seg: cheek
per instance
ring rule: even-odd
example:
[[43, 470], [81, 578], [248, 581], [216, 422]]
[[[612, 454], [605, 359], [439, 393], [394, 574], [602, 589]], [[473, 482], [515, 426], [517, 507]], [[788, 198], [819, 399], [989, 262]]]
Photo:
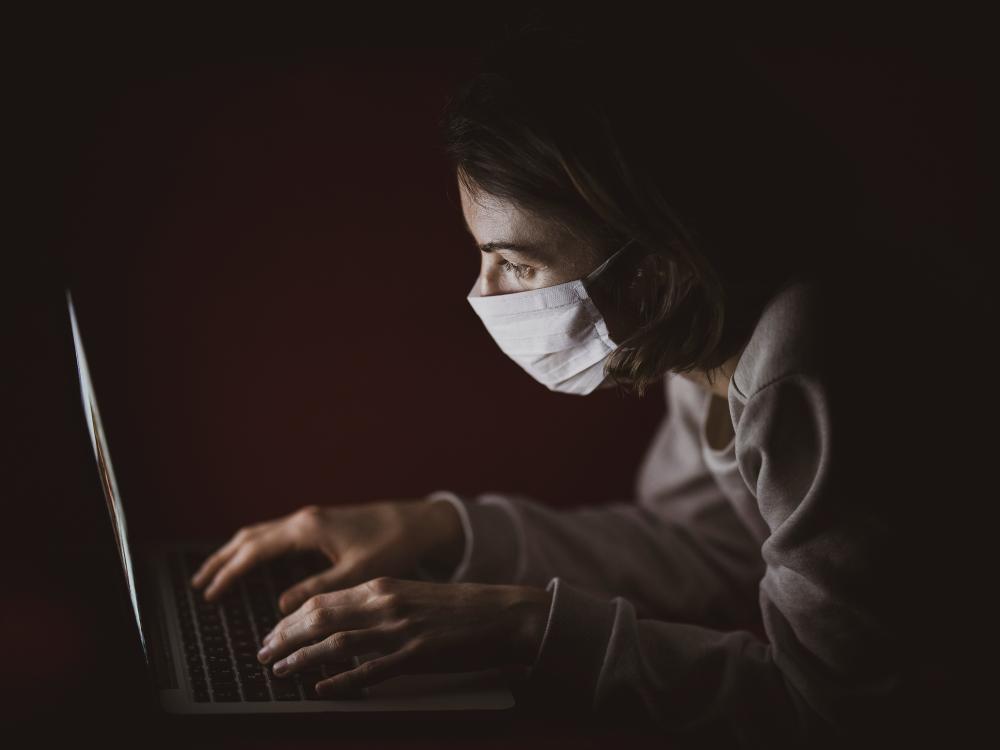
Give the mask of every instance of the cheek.
[[511, 287], [510, 277], [499, 264], [491, 260], [483, 260], [481, 264], [480, 273], [475, 282], [480, 296], [491, 296], [520, 290]]
[[577, 279], [585, 277], [588, 273], [601, 264], [608, 254], [597, 250], [590, 246], [580, 239], [567, 236], [558, 243], [552, 258], [552, 267], [568, 279]]
[[492, 254], [483, 254], [484, 256], [481, 260], [480, 273], [476, 282], [481, 296], [488, 296], [523, 291], [544, 285], [535, 283], [537, 278], [534, 274], [526, 278], [519, 278], [505, 267], [503, 258]]

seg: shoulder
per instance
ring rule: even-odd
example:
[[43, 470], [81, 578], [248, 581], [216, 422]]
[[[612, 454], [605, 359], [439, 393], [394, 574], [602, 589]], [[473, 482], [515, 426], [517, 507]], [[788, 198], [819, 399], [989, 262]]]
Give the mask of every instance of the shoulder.
[[829, 346], [833, 344], [830, 323], [833, 313], [828, 291], [815, 280], [797, 278], [788, 282], [774, 294], [765, 306], [741, 354], [732, 379], [732, 386], [736, 396], [745, 401], [770, 385], [791, 376], [803, 376], [811, 379], [822, 376], [829, 365]]
[[[772, 528], [807, 496], [822, 497], [833, 481], [859, 484], [882, 463], [904, 455], [917, 436], [913, 431], [896, 431], [891, 442], [884, 438], [891, 426], [902, 424], [900, 411], [913, 399], [887, 399], [883, 373], [898, 369], [898, 326], [892, 326], [885, 299], [879, 299], [877, 288], [859, 283], [849, 287], [829, 280], [798, 279], [788, 282], [766, 304], [740, 357], [729, 390], [729, 403], [736, 434], [735, 450], [743, 477], [761, 504], [762, 513]], [[893, 396], [902, 392], [903, 385], [893, 382]]]
[[762, 515], [772, 528], [787, 514], [812, 484], [827, 451], [830, 432], [830, 350], [833, 336], [829, 324], [831, 306], [825, 289], [815, 281], [797, 278], [783, 286], [765, 306], [739, 359], [729, 390], [730, 409], [736, 431], [735, 450], [744, 479], [760, 502]]

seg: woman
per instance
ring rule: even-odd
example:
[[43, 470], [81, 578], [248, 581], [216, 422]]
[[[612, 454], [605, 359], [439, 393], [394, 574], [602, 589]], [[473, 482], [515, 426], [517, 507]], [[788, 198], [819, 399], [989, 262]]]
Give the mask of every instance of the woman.
[[[255, 564], [293, 550], [320, 550], [333, 566], [281, 594], [284, 618], [264, 641], [259, 658], [279, 675], [358, 654], [382, 655], [316, 685], [323, 696], [407, 673], [505, 667], [521, 673], [523, 697], [548, 705], [645, 716], [672, 730], [708, 729], [755, 746], [851, 735], [898, 718], [935, 668], [931, 656], [914, 659], [912, 648], [948, 619], [919, 608], [920, 592], [949, 576], [944, 554], [932, 566], [917, 544], [934, 526], [922, 499], [954, 477], [948, 447], [905, 428], [913, 383], [887, 369], [911, 354], [918, 338], [952, 330], [939, 318], [917, 324], [907, 296], [885, 294], [886, 270], [862, 235], [860, 192], [842, 161], [799, 116], [753, 74], [746, 58], [638, 43], [611, 49], [582, 34], [559, 34], [540, 27], [505, 40], [450, 102], [443, 123], [467, 227], [481, 252], [481, 269], [468, 301], [500, 348], [548, 389], [581, 395], [615, 385], [641, 394], [656, 382], [664, 388], [668, 410], [639, 472], [636, 503], [557, 512], [523, 496], [488, 493], [466, 498], [444, 490], [428, 497], [344, 507], [307, 507], [287, 517], [244, 528], [205, 562], [192, 581], [212, 600]], [[942, 470], [913, 473], [931, 454]], [[936, 600], [946, 612], [957, 588]]]

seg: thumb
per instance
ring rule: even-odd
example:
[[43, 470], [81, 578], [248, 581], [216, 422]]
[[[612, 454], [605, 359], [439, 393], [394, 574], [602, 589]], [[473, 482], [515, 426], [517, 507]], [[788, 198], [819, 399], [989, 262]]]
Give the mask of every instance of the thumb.
[[308, 578], [289, 588], [280, 595], [279, 602], [279, 608], [283, 614], [287, 615], [296, 610], [310, 598], [318, 594], [348, 587], [360, 582], [364, 579], [358, 566], [340, 563], [327, 570]]

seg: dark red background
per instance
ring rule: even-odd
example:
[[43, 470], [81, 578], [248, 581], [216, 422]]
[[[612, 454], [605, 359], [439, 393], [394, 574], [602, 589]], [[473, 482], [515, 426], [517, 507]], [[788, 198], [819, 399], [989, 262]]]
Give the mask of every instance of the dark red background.
[[[27, 220], [35, 228], [23, 250], [6, 249], [7, 261], [30, 260], [31, 272], [10, 272], [12, 337], [4, 350], [13, 424], [2, 460], [11, 521], [6, 546], [3, 633], [12, 698], [22, 719], [60, 709], [95, 717], [101, 707], [129, 699], [121, 685], [136, 656], [78, 396], [62, 288], [72, 285], [120, 485], [136, 537], [229, 535], [238, 525], [287, 513], [306, 503], [345, 503], [421, 495], [433, 489], [519, 491], [559, 507], [629, 498], [643, 450], [663, 410], [660, 392], [635, 400], [605, 391], [583, 398], [548, 393], [500, 353], [464, 300], [479, 264], [464, 228], [452, 174], [439, 151], [436, 123], [449, 89], [470, 69], [476, 48], [338, 48], [264, 53], [135, 46], [126, 58], [106, 49], [85, 49], [37, 63], [24, 108]], [[769, 47], [759, 52], [771, 76], [816, 115], [861, 169], [870, 198], [890, 235], [910, 248], [900, 258], [923, 263], [939, 248], [972, 261], [982, 237], [983, 175], [978, 159], [984, 77], [977, 58], [923, 48]], [[965, 266], [944, 262], [943, 275]], [[106, 704], [94, 686], [112, 691]]]
[[[478, 273], [478, 255], [464, 231], [453, 179], [437, 148], [435, 125], [450, 79], [470, 53], [457, 50], [325, 53], [280, 60], [212, 64], [132, 85], [103, 117], [84, 163], [69, 259], [76, 273], [81, 322], [92, 349], [93, 366], [123, 487], [147, 530], [162, 534], [229, 533], [239, 524], [291, 511], [305, 503], [336, 503], [421, 495], [439, 486], [462, 490], [523, 489], [558, 502], [596, 501], [624, 492], [657, 405], [605, 395], [594, 399], [550, 398], [498, 352], [463, 297]], [[619, 446], [608, 465], [601, 461], [610, 445]]]

